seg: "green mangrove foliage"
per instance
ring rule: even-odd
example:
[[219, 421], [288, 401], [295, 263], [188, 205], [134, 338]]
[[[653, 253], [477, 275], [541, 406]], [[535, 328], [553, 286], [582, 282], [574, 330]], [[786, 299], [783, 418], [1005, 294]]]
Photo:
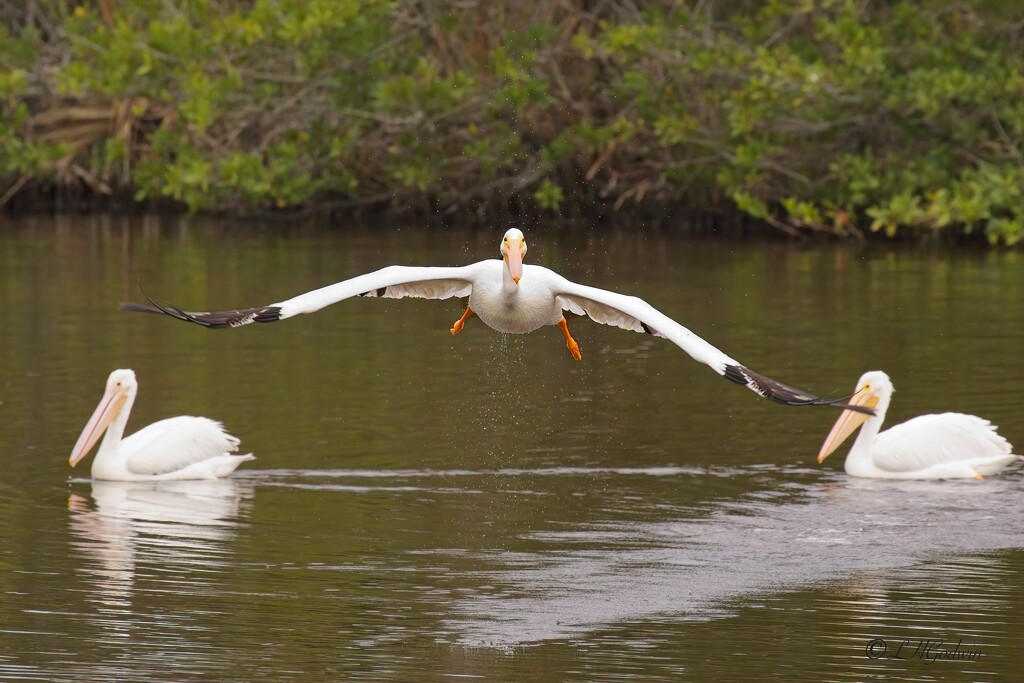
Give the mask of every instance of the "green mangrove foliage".
[[862, 0], [668, 1], [457, 2], [396, 0], [0, 0], [0, 205], [24, 188], [82, 189], [99, 194], [131, 192], [138, 201], [172, 199], [192, 210], [316, 206], [390, 205], [436, 210], [482, 210], [498, 202], [527, 202], [546, 211], [579, 212], [642, 209], [680, 203], [699, 209], [736, 209], [785, 230], [853, 234], [947, 228], [984, 231], [990, 241], [1012, 244], [1024, 238], [1024, 162], [1019, 142], [1024, 131], [1024, 28], [1016, 3], [987, 0], [866, 2]]

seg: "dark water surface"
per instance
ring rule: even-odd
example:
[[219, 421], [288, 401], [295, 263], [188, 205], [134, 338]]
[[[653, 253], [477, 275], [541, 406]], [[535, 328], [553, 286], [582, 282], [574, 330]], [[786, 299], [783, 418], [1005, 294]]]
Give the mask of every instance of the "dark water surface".
[[[845, 448], [820, 467], [813, 458], [837, 414], [834, 409], [779, 407], [725, 381], [665, 341], [572, 319], [585, 361], [574, 363], [554, 327], [523, 337], [501, 337], [472, 318], [458, 338], [446, 331], [462, 311], [462, 302], [360, 299], [277, 324], [214, 332], [159, 317], [118, 313], [118, 300], [138, 300], [140, 283], [156, 298], [196, 310], [264, 304], [392, 263], [452, 266], [495, 256], [501, 233], [380, 229], [351, 232], [157, 219], [65, 218], [0, 223], [0, 444], [5, 472], [0, 481], [0, 680], [427, 680], [1014, 681], [1024, 669], [1024, 467], [981, 482], [884, 482], [853, 480], [841, 472]], [[755, 370], [806, 389], [848, 393], [863, 370], [884, 368], [897, 386], [889, 423], [948, 409], [983, 415], [1023, 451], [1024, 255], [1019, 253], [689, 240], [660, 234], [637, 236], [624, 227], [599, 233], [527, 231], [530, 259], [579, 281], [639, 295]], [[152, 485], [89, 481], [87, 462], [70, 471], [66, 459], [112, 368], [135, 368], [141, 388], [128, 431], [173, 414], [199, 414], [222, 420], [257, 457], [229, 480]], [[958, 644], [967, 659], [934, 659]]]

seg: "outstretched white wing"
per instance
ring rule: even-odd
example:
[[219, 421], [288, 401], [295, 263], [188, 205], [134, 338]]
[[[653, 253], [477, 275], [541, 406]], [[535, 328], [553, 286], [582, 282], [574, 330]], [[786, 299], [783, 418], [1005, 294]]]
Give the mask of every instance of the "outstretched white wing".
[[662, 313], [640, 298], [572, 282], [549, 270], [552, 281], [557, 282], [556, 293], [565, 310], [578, 314], [585, 314], [597, 322], [633, 331], [651, 334], [667, 338], [685, 351], [696, 360], [710, 366], [720, 374], [725, 374], [725, 367], [739, 363], [686, 328]]
[[669, 339], [696, 360], [707, 365], [731, 381], [744, 385], [760, 395], [774, 401], [791, 405], [823, 404], [838, 403], [781, 383], [751, 370], [639, 298], [572, 282], [548, 269], [547, 274], [554, 292], [563, 309], [578, 314], [585, 314], [597, 322], [625, 329], [659, 336]]
[[121, 310], [163, 313], [179, 319], [212, 328], [238, 327], [255, 322], [272, 322], [305, 313], [311, 313], [354, 296], [397, 298], [410, 297], [432, 299], [443, 299], [468, 296], [472, 290], [474, 279], [487, 265], [486, 261], [460, 267], [423, 267], [391, 266], [314, 290], [274, 304], [249, 308], [207, 312], [189, 312], [173, 306], [159, 304], [150, 299], [152, 306], [130, 303], [121, 303]]
[[284, 319], [298, 314], [315, 312], [327, 306], [357, 295], [388, 298], [402, 298], [407, 297], [431, 299], [444, 299], [468, 296], [472, 288], [474, 274], [480, 270], [481, 263], [458, 267], [425, 267], [391, 266], [312, 291], [273, 305], [280, 308], [280, 318]]

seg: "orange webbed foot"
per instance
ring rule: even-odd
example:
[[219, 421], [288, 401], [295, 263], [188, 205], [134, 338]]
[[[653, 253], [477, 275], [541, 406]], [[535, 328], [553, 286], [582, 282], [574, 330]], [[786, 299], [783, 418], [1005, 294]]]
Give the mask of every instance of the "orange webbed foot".
[[467, 308], [463, 315], [456, 321], [450, 331], [453, 336], [461, 332], [464, 326], [465, 322], [472, 314], [471, 308], [467, 306]]
[[566, 346], [575, 360], [580, 361], [582, 360], [582, 355], [577, 342], [572, 337], [568, 329], [565, 319], [563, 318], [557, 325], [562, 332], [566, 340]]

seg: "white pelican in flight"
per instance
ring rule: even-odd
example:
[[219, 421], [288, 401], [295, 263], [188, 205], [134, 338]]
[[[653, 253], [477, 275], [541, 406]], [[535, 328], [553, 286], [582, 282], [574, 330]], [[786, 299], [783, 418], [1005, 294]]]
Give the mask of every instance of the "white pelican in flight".
[[639, 298], [575, 283], [544, 267], [523, 264], [527, 251], [526, 239], [519, 229], [510, 229], [504, 235], [500, 245], [501, 260], [487, 260], [460, 267], [421, 267], [391, 266], [312, 291], [268, 306], [212, 312], [188, 312], [172, 306], [125, 303], [120, 306], [129, 311], [164, 313], [182, 320], [213, 328], [237, 327], [255, 322], [271, 322], [314, 311], [355, 296], [394, 298], [412, 297], [434, 299], [469, 296], [467, 308], [450, 330], [451, 334], [459, 334], [470, 315], [475, 315], [491, 328], [502, 333], [525, 334], [547, 325], [557, 326], [564, 336], [567, 348], [574, 359], [582, 360], [580, 347], [570, 334], [563, 311], [587, 315], [596, 322], [667, 338], [694, 358], [732, 381], [746, 386], [761, 396], [788, 405], [838, 405], [840, 400], [829, 400], [778, 382], [747, 368]]
[[251, 454], [231, 455], [238, 447], [239, 439], [227, 433], [220, 423], [203, 417], [181, 416], [160, 420], [122, 439], [131, 408], [137, 395], [138, 385], [134, 372], [129, 369], [119, 369], [112, 372], [107, 380], [106, 391], [75, 445], [68, 462], [73, 467], [87, 454], [106, 430], [106, 434], [93, 461], [91, 472], [93, 478], [102, 480], [139, 481], [195, 479], [213, 479], [227, 476], [243, 462], [255, 458]]
[[849, 404], [874, 409], [874, 416], [846, 410], [841, 414], [824, 443], [818, 456], [819, 464], [859, 427], [863, 425], [845, 461], [845, 470], [850, 476], [896, 479], [926, 479], [981, 478], [994, 474], [1021, 457], [1011, 453], [1012, 447], [988, 421], [976, 416], [950, 412], [919, 416], [879, 433], [894, 389], [889, 377], [882, 371], [871, 371], [861, 375]]

